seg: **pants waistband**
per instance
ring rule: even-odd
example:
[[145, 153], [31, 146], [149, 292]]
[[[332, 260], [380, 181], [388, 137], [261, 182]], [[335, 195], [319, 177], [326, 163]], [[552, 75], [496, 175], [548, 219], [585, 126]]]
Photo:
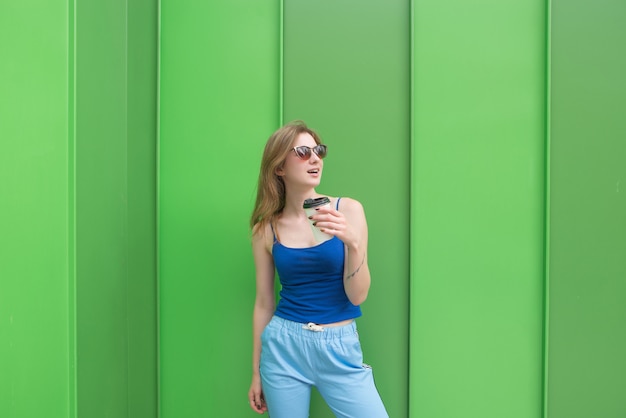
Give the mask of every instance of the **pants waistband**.
[[309, 338], [316, 338], [325, 339], [357, 335], [357, 331], [356, 322], [354, 321], [344, 325], [327, 327], [309, 323], [302, 323], [289, 320], [277, 316], [273, 316], [268, 326], [277, 327], [292, 334], [299, 335]]

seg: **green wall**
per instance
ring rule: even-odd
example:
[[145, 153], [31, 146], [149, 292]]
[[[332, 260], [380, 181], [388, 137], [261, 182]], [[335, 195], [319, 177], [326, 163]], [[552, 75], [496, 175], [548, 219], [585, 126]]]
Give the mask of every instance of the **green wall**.
[[127, 177], [126, 182], [128, 200], [126, 221], [128, 226], [127, 254], [128, 264], [126, 289], [127, 293], [128, 379], [128, 418], [152, 418], [158, 415], [158, 363], [157, 258], [157, 146], [158, 36], [158, 11], [156, 2], [149, 0], [127, 1], [127, 34], [126, 107], [127, 111], [126, 124], [127, 145], [126, 152]]
[[126, 324], [128, 297], [126, 291], [127, 251], [128, 227], [126, 221], [127, 179], [126, 152], [126, 56], [124, 47], [126, 42], [125, 19], [125, 2], [119, 1], [78, 4], [76, 11], [76, 93], [75, 194], [76, 207], [76, 311], [77, 393], [78, 416], [125, 416], [128, 406], [127, 356], [128, 342]]
[[412, 417], [454, 418], [459, 417], [540, 417], [542, 405], [542, 328], [544, 231], [545, 43], [545, 2], [494, 1], [415, 2], [413, 18], [413, 132], [411, 192], [411, 353], [410, 408]]
[[161, 3], [159, 182], [159, 224], [160, 358], [160, 405], [162, 418], [217, 416], [238, 417], [254, 414], [249, 408], [247, 396], [251, 375], [252, 323], [255, 281], [248, 226], [262, 150], [266, 139], [279, 124], [279, 3], [251, 0], [244, 2], [209, 2], [165, 1]]
[[[249, 384], [250, 323], [254, 286], [246, 223], [252, 204], [261, 146], [279, 122], [302, 118], [318, 129], [331, 148], [323, 188], [324, 193], [356, 197], [364, 203], [370, 224], [373, 288], [359, 323], [366, 357], [375, 366], [377, 383], [392, 416], [429, 417], [573, 417], [568, 397], [574, 396], [591, 409], [592, 399], [603, 398], [607, 417], [623, 408], [611, 388], [621, 388], [623, 335], [616, 326], [624, 311], [616, 301], [626, 292], [618, 278], [624, 276], [623, 205], [619, 192], [623, 152], [619, 77], [624, 67], [616, 52], [624, 35], [616, 23], [624, 10], [616, 2], [602, 2], [603, 11], [576, 3], [497, 1], [479, 3], [406, 1], [342, 3], [327, 1], [276, 0], [272, 5], [239, 5], [163, 2], [162, 15], [160, 187], [161, 343], [161, 406], [164, 417], [211, 412], [252, 417], [244, 398]], [[318, 395], [311, 406], [313, 417], [331, 416]], [[587, 164], [596, 171], [593, 177], [579, 171], [577, 184], [571, 174]], [[602, 271], [601, 288], [585, 271]], [[582, 142], [593, 130], [605, 136], [602, 140]], [[603, 242], [583, 252], [580, 241]], [[580, 144], [567, 141], [574, 131], [580, 136]], [[583, 385], [571, 376], [595, 378]], [[586, 305], [575, 304], [582, 294], [587, 294]], [[599, 80], [582, 89], [580, 80]], [[602, 356], [582, 367], [585, 357]], [[583, 205], [579, 183], [589, 198]], [[573, 36], [582, 21], [587, 30]], [[590, 35], [606, 19], [610, 24]], [[580, 416], [594, 416], [582, 407]]]
[[626, 126], [624, 122], [626, 89], [626, 58], [624, 54], [626, 5], [623, 1], [602, 1], [596, 2], [552, 0], [551, 46], [550, 188], [549, 341], [547, 374], [548, 392], [547, 410], [549, 418], [626, 417], [626, 402], [623, 395], [626, 384], [626, 329], [624, 325], [626, 313], [626, 195], [623, 190], [626, 178]]
[[75, 21], [75, 136], [76, 319], [77, 403], [79, 416], [153, 417], [157, 411], [156, 348], [156, 248], [156, 56], [156, 4], [146, 1], [129, 3], [125, 0], [102, 2], [77, 2]]
[[156, 164], [156, 5], [147, 1], [130, 4], [122, 0], [109, 2], [4, 2], [0, 11], [2, 36], [12, 42], [2, 42], [0, 80], [2, 118], [0, 122], [2, 197], [2, 238], [0, 266], [0, 369], [1, 379], [0, 409], [3, 417], [155, 417], [157, 405], [156, 352]]
[[[318, 192], [335, 196], [347, 196], [361, 200], [368, 218], [369, 234], [368, 258], [372, 276], [372, 286], [368, 299], [363, 305], [363, 317], [357, 320], [366, 363], [373, 365], [377, 387], [391, 417], [406, 417], [408, 413], [408, 377], [409, 297], [409, 216], [410, 108], [409, 3], [403, 0], [369, 1], [360, 2], [357, 10], [352, 2], [292, 0], [284, 3], [284, 120], [303, 119], [316, 129], [330, 149], [324, 168], [324, 178]], [[335, 416], [315, 391], [310, 415], [317, 418]]]
[[[367, 361], [375, 366], [376, 380], [391, 416], [421, 418], [474, 417], [619, 418], [626, 413], [620, 390], [624, 387], [626, 336], [623, 325], [626, 267], [625, 129], [623, 124], [626, 62], [623, 55], [625, 5], [618, 1], [465, 2], [385, 1], [345, 2], [296, 0], [246, 3], [174, 1], [155, 2], [118, 0], [102, 2], [33, 1], [0, 3], [0, 55], [0, 411], [3, 417], [157, 417], [202, 416], [256, 416], [248, 407], [254, 274], [247, 224], [254, 197], [259, 160], [265, 140], [281, 122], [301, 117], [317, 128], [331, 148], [322, 192], [361, 199], [368, 215], [373, 288], [358, 324]], [[318, 395], [312, 405], [312, 417], [331, 416]], [[157, 207], [159, 212], [159, 294], [157, 298]], [[160, 43], [160, 78], [157, 84], [157, 39]]]
[[68, 417], [72, 410], [70, 402], [75, 382], [71, 372], [74, 363], [73, 355], [71, 321], [73, 317], [70, 289], [73, 282], [70, 260], [74, 245], [68, 213], [71, 209], [71, 191], [68, 184], [71, 109], [68, 72], [71, 56], [68, 50], [68, 26], [67, 1], [40, 1], [33, 4], [13, 2], [0, 2], [0, 106], [0, 408], [3, 417], [25, 418], [47, 416]]

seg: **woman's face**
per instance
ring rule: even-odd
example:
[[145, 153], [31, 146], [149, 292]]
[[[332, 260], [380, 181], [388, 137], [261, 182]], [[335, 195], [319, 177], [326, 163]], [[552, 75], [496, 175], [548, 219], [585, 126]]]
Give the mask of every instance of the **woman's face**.
[[285, 161], [282, 168], [278, 170], [277, 174], [281, 176], [286, 183], [296, 186], [314, 187], [318, 186], [321, 180], [323, 165], [323, 161], [316, 153], [311, 150], [309, 159], [299, 157], [293, 148], [302, 146], [312, 148], [318, 145], [309, 133], [301, 133], [292, 144], [292, 148]]

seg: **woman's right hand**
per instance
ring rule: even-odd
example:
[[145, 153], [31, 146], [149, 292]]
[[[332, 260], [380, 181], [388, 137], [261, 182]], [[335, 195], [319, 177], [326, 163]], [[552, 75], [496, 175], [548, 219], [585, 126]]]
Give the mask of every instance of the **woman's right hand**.
[[257, 413], [262, 414], [267, 411], [267, 406], [264, 397], [262, 389], [260, 374], [254, 372], [252, 379], [252, 381], [248, 396], [251, 408]]

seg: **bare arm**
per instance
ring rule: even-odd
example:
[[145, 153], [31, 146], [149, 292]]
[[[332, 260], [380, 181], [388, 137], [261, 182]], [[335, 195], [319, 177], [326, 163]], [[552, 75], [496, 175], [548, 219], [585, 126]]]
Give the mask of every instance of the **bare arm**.
[[344, 268], [344, 287], [347, 295], [352, 304], [359, 305], [365, 301], [369, 291], [371, 280], [367, 257], [368, 231], [364, 210], [360, 202], [349, 198], [343, 198], [340, 203], [341, 212], [331, 208], [321, 208], [318, 214], [313, 217], [318, 227], [324, 232], [338, 237], [344, 242], [346, 250], [346, 258]]
[[268, 226], [265, 231], [255, 231], [253, 237], [252, 244], [256, 273], [256, 296], [253, 317], [253, 343], [252, 366], [252, 382], [249, 394], [249, 398], [252, 409], [259, 413], [264, 413], [267, 409], [262, 391], [260, 373], [261, 335], [265, 327], [271, 319], [275, 308], [274, 277], [274, 265], [272, 256], [270, 252], [271, 240], [271, 233]]

